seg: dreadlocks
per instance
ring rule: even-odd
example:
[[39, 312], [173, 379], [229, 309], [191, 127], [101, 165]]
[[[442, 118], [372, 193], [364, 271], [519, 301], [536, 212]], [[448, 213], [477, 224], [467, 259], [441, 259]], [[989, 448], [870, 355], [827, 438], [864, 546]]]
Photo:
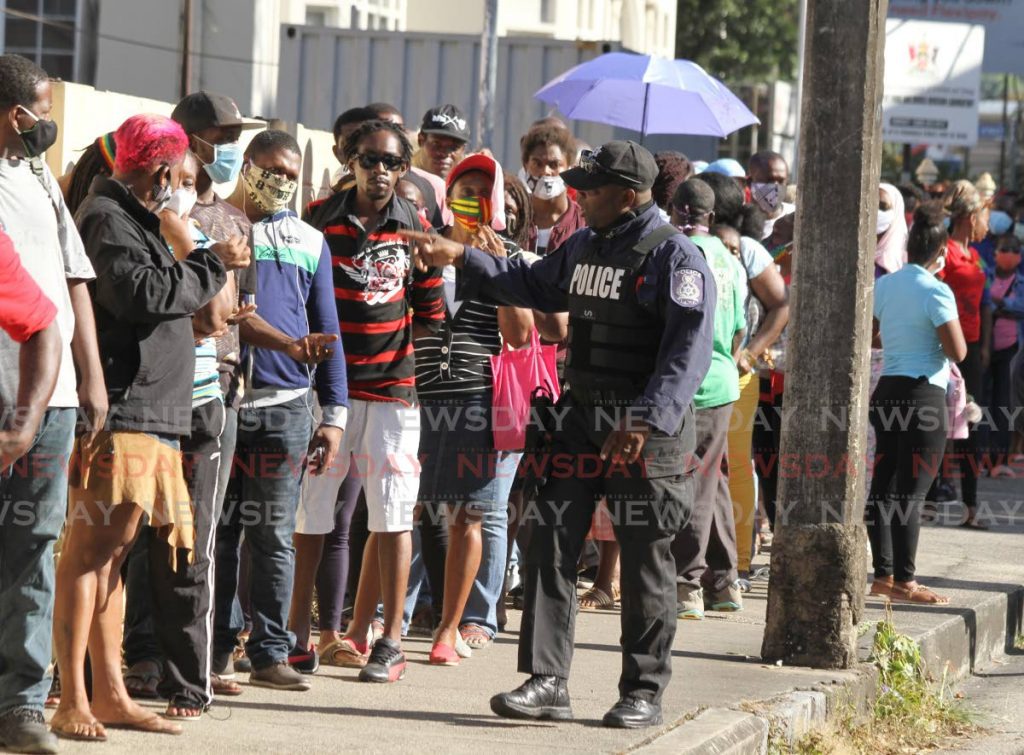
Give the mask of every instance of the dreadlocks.
[[506, 217], [506, 234], [509, 239], [522, 249], [526, 249], [533, 221], [533, 213], [531, 196], [525, 185], [514, 174], [506, 173], [504, 177], [505, 183], [505, 190], [512, 198], [517, 208], [515, 215]]

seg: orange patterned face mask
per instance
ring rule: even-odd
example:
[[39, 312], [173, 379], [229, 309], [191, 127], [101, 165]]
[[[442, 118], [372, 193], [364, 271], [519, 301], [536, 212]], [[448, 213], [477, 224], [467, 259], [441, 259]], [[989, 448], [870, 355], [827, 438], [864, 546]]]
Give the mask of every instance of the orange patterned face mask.
[[452, 200], [448, 204], [458, 225], [471, 234], [477, 234], [481, 225], [489, 225], [493, 216], [490, 198], [477, 196]]

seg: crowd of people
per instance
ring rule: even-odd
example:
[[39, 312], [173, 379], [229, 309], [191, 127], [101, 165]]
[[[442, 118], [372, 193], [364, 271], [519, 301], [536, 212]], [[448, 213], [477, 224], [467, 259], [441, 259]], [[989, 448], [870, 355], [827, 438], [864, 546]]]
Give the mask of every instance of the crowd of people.
[[[201, 91], [182, 98], [169, 117], [137, 113], [87, 147], [68, 175], [56, 178], [40, 158], [56, 140], [48, 75], [23, 57], [0, 55], [0, 325], [0, 468], [0, 746], [16, 752], [57, 752], [55, 737], [104, 742], [109, 726], [176, 735], [219, 697], [244, 694], [237, 672], [254, 685], [284, 691], [307, 691], [320, 664], [357, 669], [360, 682], [394, 683], [408, 672], [402, 637], [421, 631], [431, 635], [430, 664], [453, 667], [487, 648], [506, 626], [508, 606], [521, 609], [519, 668], [529, 680], [490, 701], [495, 714], [514, 718], [571, 719], [568, 680], [576, 611], [620, 607], [624, 672], [605, 726], [636, 727], [659, 724], [676, 622], [742, 609], [757, 551], [770, 539], [777, 512], [790, 288], [794, 283], [795, 192], [785, 158], [772, 151], [706, 164], [620, 140], [590, 149], [559, 118], [543, 118], [522, 135], [519, 164], [502, 166], [486, 148], [472, 153], [466, 116], [450, 103], [430, 109], [412, 132], [395, 106], [376, 102], [340, 113], [333, 129], [339, 169], [327, 190], [297, 211], [303, 151], [291, 135], [244, 118], [230, 97]], [[985, 527], [977, 502], [977, 478], [1014, 475], [1022, 458], [1024, 360], [1014, 358], [1021, 342], [1023, 202], [992, 187], [962, 181], [931, 189], [879, 186], [872, 365], [872, 475], [866, 509], [877, 597], [929, 604], [949, 602], [916, 581], [914, 561], [921, 526], [951, 494], [942, 473], [956, 467], [968, 527]], [[560, 401], [547, 407], [527, 448], [504, 448], [493, 360], [507, 351], [556, 349]], [[135, 701], [165, 698], [162, 716]], [[242, 131], [260, 128], [242, 148]]]

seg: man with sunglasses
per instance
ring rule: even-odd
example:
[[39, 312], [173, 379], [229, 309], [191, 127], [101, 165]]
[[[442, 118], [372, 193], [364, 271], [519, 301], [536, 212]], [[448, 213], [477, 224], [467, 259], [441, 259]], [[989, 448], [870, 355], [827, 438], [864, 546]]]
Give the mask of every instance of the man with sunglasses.
[[548, 312], [569, 312], [570, 330], [565, 376], [570, 386], [547, 429], [553, 434], [552, 459], [558, 459], [537, 497], [541, 521], [536, 521], [527, 556], [525, 604], [519, 649], [519, 670], [532, 676], [518, 689], [491, 698], [491, 709], [500, 716], [527, 719], [568, 719], [573, 716], [567, 687], [576, 609], [576, 567], [597, 500], [604, 494], [621, 549], [621, 629], [623, 660], [618, 701], [604, 717], [606, 727], [634, 728], [661, 724], [660, 700], [671, 675], [670, 659], [676, 621], [676, 588], [671, 542], [694, 503], [691, 458], [696, 445], [692, 401], [710, 365], [716, 290], [713, 276], [698, 247], [661, 219], [650, 190], [659, 171], [651, 153], [634, 142], [612, 141], [595, 152], [585, 151], [578, 166], [560, 174], [576, 192], [587, 226], [532, 266], [424, 234], [414, 234], [418, 264], [455, 265], [463, 269], [458, 296]]
[[[419, 484], [419, 411], [415, 404], [413, 335], [439, 330], [445, 314], [443, 281], [440, 269], [413, 270], [409, 242], [399, 233], [426, 229], [413, 204], [395, 193], [395, 187], [409, 166], [413, 150], [401, 126], [375, 119], [362, 124], [344, 143], [344, 157], [356, 183], [313, 208], [309, 222], [325, 234], [332, 255], [336, 304], [345, 345], [350, 403], [347, 431], [334, 466], [324, 476], [310, 479], [304, 495], [313, 499], [304, 504], [309, 512], [317, 508], [316, 502], [327, 502], [323, 533], [332, 530], [338, 489], [354, 463], [367, 501], [370, 537], [367, 541], [353, 613], [346, 635], [330, 655], [339, 664], [361, 668], [360, 681], [395, 682], [405, 674], [406, 660], [401, 647], [401, 629], [411, 555], [413, 515]], [[384, 634], [371, 648], [367, 638], [381, 592], [384, 605]]]

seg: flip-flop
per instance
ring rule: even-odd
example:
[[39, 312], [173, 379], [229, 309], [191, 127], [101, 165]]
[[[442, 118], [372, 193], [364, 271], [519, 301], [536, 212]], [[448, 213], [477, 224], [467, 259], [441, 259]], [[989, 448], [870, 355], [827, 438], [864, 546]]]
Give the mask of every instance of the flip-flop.
[[982, 531], [988, 531], [989, 527], [980, 523], [973, 519], [968, 519], [960, 524], [960, 527]]
[[155, 713], [150, 716], [131, 722], [101, 722], [105, 728], [109, 729], [135, 731], [150, 733], [173, 735], [181, 735], [183, 731], [179, 724], [171, 722]]
[[[62, 727], [51, 726], [52, 733], [60, 739], [82, 742], [106, 742], [108, 737], [104, 734], [100, 734], [91, 736], [70, 731], [66, 728]], [[70, 724], [71, 727], [75, 726], [84, 725], [94, 726], [99, 725], [103, 726], [100, 722], [95, 720], [89, 724], [81, 723]]]
[[243, 688], [234, 679], [234, 674], [226, 675], [211, 674], [211, 686], [215, 696], [240, 696], [243, 692]]

